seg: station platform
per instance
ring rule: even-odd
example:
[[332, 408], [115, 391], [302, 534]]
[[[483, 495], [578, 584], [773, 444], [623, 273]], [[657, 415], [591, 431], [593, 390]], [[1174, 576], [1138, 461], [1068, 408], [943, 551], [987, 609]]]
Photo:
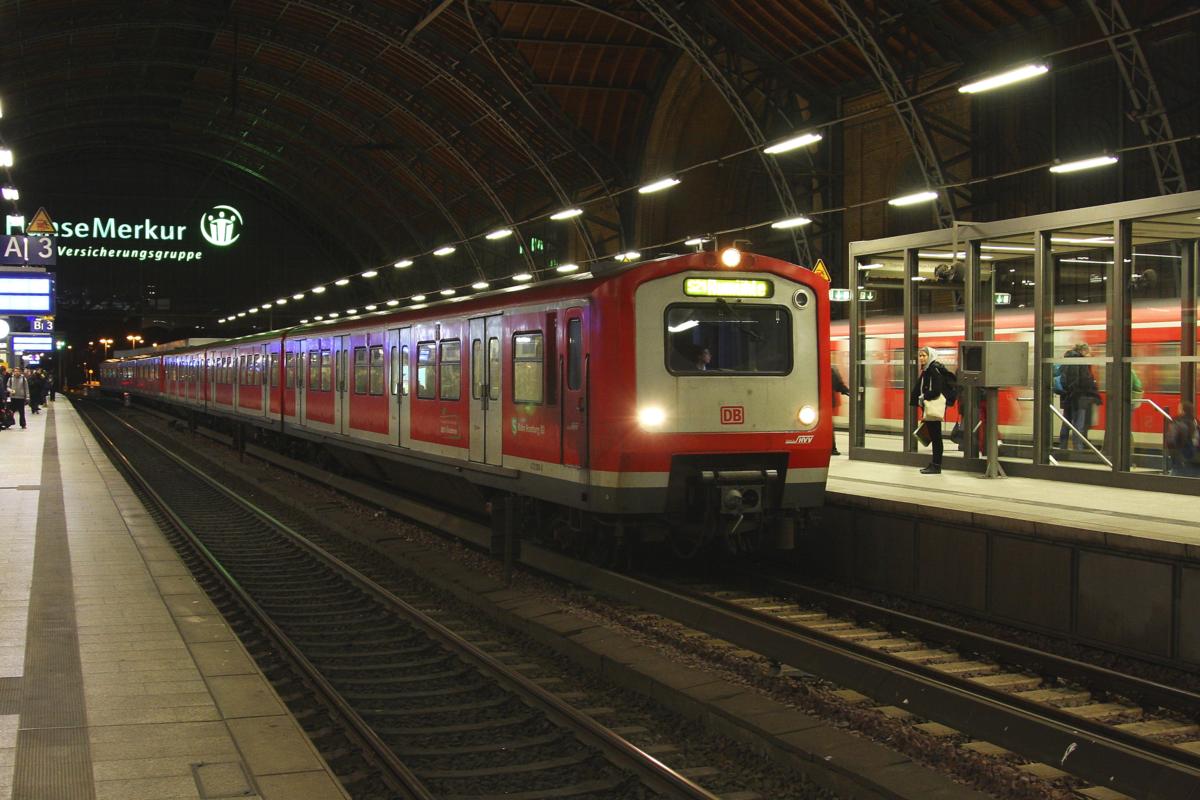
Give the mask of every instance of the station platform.
[[1087, 643], [1190, 668], [1200, 664], [1200, 626], [1193, 624], [1200, 612], [1200, 480], [1196, 496], [1014, 477], [988, 479], [970, 471], [946, 470], [936, 475], [920, 474], [919, 468], [841, 456], [831, 459], [825, 508], [798, 542], [798, 563], [819, 573], [858, 586], [974, 614]]
[[0, 432], [4, 464], [0, 485], [4, 524], [0, 526], [0, 800], [86, 799], [113, 800], [237, 797], [271, 799], [347, 800], [346, 793], [285, 707], [69, 403], [62, 398], [37, 415], [27, 415], [28, 427]]

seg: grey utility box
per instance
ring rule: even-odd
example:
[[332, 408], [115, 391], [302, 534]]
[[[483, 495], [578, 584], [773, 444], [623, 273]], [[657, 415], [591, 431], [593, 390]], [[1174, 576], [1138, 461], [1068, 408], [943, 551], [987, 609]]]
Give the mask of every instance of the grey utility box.
[[964, 341], [959, 342], [959, 366], [957, 377], [960, 384], [966, 386], [992, 388], [1027, 385], [1029, 381], [1029, 346], [1027, 342], [993, 341]]

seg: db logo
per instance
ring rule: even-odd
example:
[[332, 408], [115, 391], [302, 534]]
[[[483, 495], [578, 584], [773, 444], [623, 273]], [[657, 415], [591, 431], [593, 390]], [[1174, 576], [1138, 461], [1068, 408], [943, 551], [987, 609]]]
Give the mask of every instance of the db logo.
[[744, 414], [744, 407], [740, 406], [722, 406], [720, 410], [721, 420], [721, 424], [726, 425], [734, 425], [745, 423]]

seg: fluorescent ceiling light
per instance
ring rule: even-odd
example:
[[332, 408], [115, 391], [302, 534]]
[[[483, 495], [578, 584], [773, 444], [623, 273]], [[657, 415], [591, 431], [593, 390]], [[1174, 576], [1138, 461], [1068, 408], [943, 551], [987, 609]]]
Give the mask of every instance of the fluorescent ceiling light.
[[578, 265], [569, 263], [567, 264], [561, 264], [556, 267], [556, 272], [564, 274], [574, 272], [579, 269]]
[[486, 239], [491, 240], [496, 240], [505, 238], [512, 235], [513, 233], [512, 229], [505, 228], [492, 231], [486, 235]]
[[529, 273], [520, 273], [513, 276], [512, 280], [519, 282], [527, 282], [532, 280], [533, 275]]
[[335, 285], [339, 286], [343, 286], [349, 284], [349, 279], [345, 278], [342, 278], [335, 281]]
[[4, 200], [15, 201], [19, 199], [19, 192], [17, 188], [13, 187], [4, 187], [2, 190]]
[[360, 275], [364, 278], [372, 278], [377, 276], [378, 272], [375, 270], [371, 270], [364, 272]]
[[393, 307], [399, 305], [400, 301], [396, 299], [390, 299], [392, 300], [388, 300], [386, 304], [390, 307]]
[[307, 319], [302, 319], [300, 320], [300, 324], [308, 324], [310, 320], [306, 318]]
[[1108, 260], [1098, 260], [1083, 258], [1063, 258], [1058, 260], [1062, 263], [1079, 263], [1093, 265], [1110, 265], [1114, 264], [1114, 261]]
[[1174, 259], [1181, 260], [1183, 257], [1179, 255], [1162, 254], [1152, 253], [1142, 253], [1134, 252], [1133, 256], [1136, 258], [1155, 258]]
[[1067, 237], [1051, 237], [1051, 243], [1076, 244], [1111, 244], [1115, 242], [1112, 236], [1098, 236], [1089, 238]]
[[866, 264], [859, 264], [858, 269], [862, 270], [877, 269], [884, 268], [884, 265], [881, 263], [870, 263]]
[[661, 191], [679, 184], [680, 180], [674, 177], [666, 177], [642, 186], [638, 189], [639, 194], [647, 194]]
[[774, 229], [786, 229], [803, 226], [811, 223], [812, 220], [803, 216], [799, 216], [791, 218], [775, 221], [770, 225]]
[[323, 293], [326, 291], [326, 287], [322, 286], [317, 286], [310, 290], [312, 293], [317, 294]]
[[711, 240], [706, 237], [697, 237], [686, 240], [684, 243], [685, 246], [698, 247]]
[[6, 148], [0, 148], [0, 166], [11, 167], [14, 165], [14, 159], [12, 151]]
[[259, 311], [259, 307], [253, 307], [249, 309], [249, 313], [255, 313]]
[[287, 303], [289, 301], [285, 298], [280, 298], [282, 299], [277, 299], [275, 302], [276, 305], [281, 306]]
[[239, 317], [244, 317], [246, 316], [247, 312], [238, 312], [237, 315]]
[[563, 220], [568, 219], [582, 215], [583, 210], [579, 208], [570, 208], [568, 209], [561, 210], [550, 215], [550, 220]]
[[888, 200], [889, 205], [902, 207], [936, 200], [938, 196], [936, 192], [932, 191], [924, 191], [894, 198]]
[[410, 259], [401, 259], [394, 264], [394, 268], [398, 269], [402, 269], [407, 268], [412, 266], [414, 262]]
[[977, 93], [984, 92], [1014, 83], [1040, 76], [1048, 72], [1049, 67], [1043, 64], [1029, 64], [958, 87], [960, 93]]
[[963, 259], [967, 256], [965, 252], [947, 252], [935, 251], [933, 252], [918, 252], [918, 256], [921, 258], [932, 259]]
[[484, 290], [490, 287], [488, 281], [480, 281], [472, 284], [471, 288], [475, 290]]
[[1035, 252], [1035, 248], [1031, 246], [1003, 245], [981, 245], [981, 250], [1004, 252]]
[[615, 256], [615, 260], [627, 263], [638, 259], [642, 256], [640, 252], [631, 250], [617, 255]]
[[445, 256], [453, 253], [457, 249], [451, 245], [447, 245], [439, 248], [433, 251], [434, 256]]
[[411, 300], [414, 302], [422, 302], [426, 299], [426, 295], [422, 294], [419, 294], [412, 296]]
[[326, 315], [330, 318], [336, 318], [340, 316], [339, 312], [330, 312]]
[[778, 154], [786, 152], [821, 141], [823, 137], [820, 133], [808, 132], [779, 142], [763, 149], [764, 154]]
[[374, 311], [379, 307], [375, 304], [370, 304], [365, 306], [365, 310], [368, 311]]
[[1105, 155], [1075, 161], [1057, 164], [1049, 168], [1049, 172], [1058, 174], [1068, 173], [1115, 164], [1118, 160], [1117, 156]]
[[315, 315], [314, 319], [319, 321], [324, 319], [324, 315]]
[[303, 299], [304, 295], [304, 293], [300, 292], [302, 293], [297, 293], [292, 296], [293, 301], [294, 300], [299, 300]]
[[354, 315], [358, 313], [358, 309], [354, 308], [350, 308], [352, 309], [347, 309], [346, 313], [349, 315]]
[[456, 294], [456, 290], [452, 288], [442, 289], [440, 293], [443, 296], [448, 297], [452, 296]]

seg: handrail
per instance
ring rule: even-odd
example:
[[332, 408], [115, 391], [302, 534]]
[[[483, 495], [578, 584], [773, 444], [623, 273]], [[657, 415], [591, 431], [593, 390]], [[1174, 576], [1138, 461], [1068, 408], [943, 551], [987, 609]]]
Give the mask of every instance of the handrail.
[[1173, 418], [1160, 406], [1156, 402], [1149, 398], [1142, 398], [1131, 401], [1135, 405], [1144, 403], [1148, 403], [1155, 409], [1169, 422], [1173, 421]]
[[1062, 413], [1062, 412], [1051, 403], [1047, 405], [1053, 413], [1061, 419], [1063, 423], [1069, 427], [1095, 454], [1111, 468], [1113, 464], [1106, 456], [1091, 443], [1089, 439], [1076, 428]]

